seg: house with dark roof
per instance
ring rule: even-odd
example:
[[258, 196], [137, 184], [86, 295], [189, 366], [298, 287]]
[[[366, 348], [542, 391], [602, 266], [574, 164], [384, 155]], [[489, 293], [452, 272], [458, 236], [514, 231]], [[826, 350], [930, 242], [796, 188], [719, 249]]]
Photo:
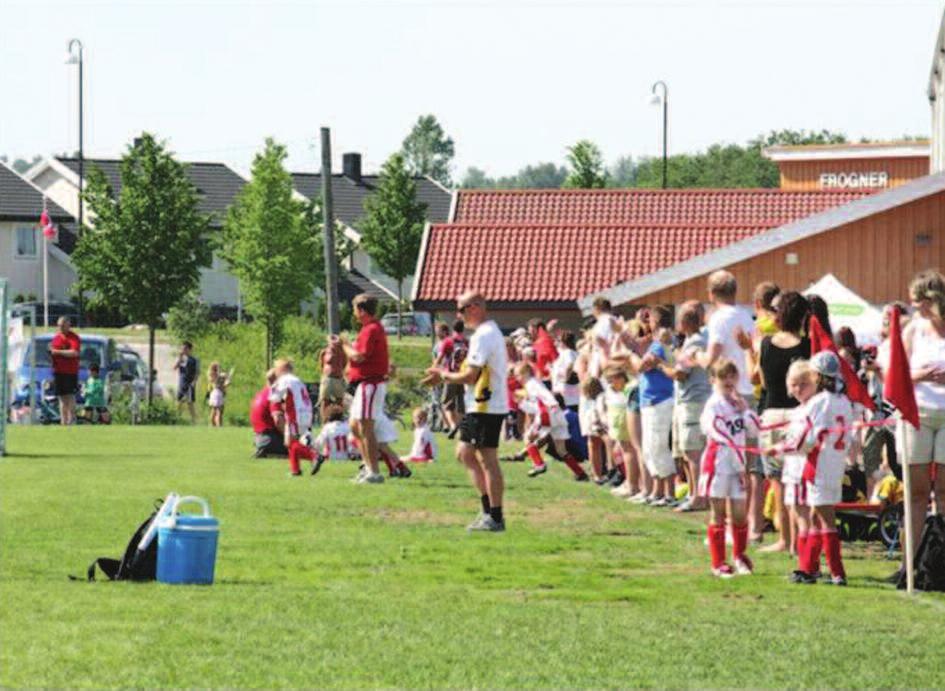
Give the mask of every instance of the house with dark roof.
[[[484, 293], [492, 312], [503, 326], [513, 326], [535, 316], [557, 318], [573, 326], [581, 320], [580, 299], [651, 275], [697, 257], [752, 238], [789, 223], [866, 198], [870, 192], [856, 190], [792, 192], [775, 189], [679, 190], [457, 190], [450, 222], [427, 226], [419, 258], [413, 301], [415, 310], [452, 311], [456, 296], [465, 289], [477, 289]], [[703, 297], [703, 289], [688, 297]]]
[[[226, 211], [246, 182], [244, 178], [222, 163], [206, 162], [187, 162], [188, 174], [200, 197], [199, 210], [209, 215], [211, 220], [211, 229], [217, 231], [222, 227]], [[75, 157], [44, 158], [25, 173], [25, 177], [71, 214], [78, 215], [79, 162]], [[201, 296], [205, 302], [215, 305], [236, 306], [240, 300], [238, 281], [227, 270], [224, 262], [214, 255], [211, 266], [201, 270], [200, 288]], [[86, 176], [93, 167], [99, 169], [107, 178], [115, 194], [121, 194], [120, 159], [86, 158], [83, 163]], [[85, 222], [90, 223], [87, 213]]]
[[[0, 275], [8, 280], [10, 295], [33, 295], [40, 300], [43, 293], [43, 237], [38, 223], [44, 207], [43, 191], [0, 161]], [[74, 220], [69, 212], [47, 198], [46, 210], [59, 230], [57, 242], [47, 243], [48, 259], [49, 295], [51, 300], [61, 301], [69, 299], [69, 291], [76, 277], [68, 256], [74, 246]]]
[[[344, 268], [347, 275], [339, 282], [339, 296], [341, 300], [349, 299], [359, 292], [366, 292], [384, 300], [397, 299], [397, 283], [380, 270], [365, 251], [359, 247], [361, 237], [358, 229], [359, 223], [365, 212], [364, 204], [378, 186], [379, 176], [375, 174], [363, 174], [361, 168], [361, 155], [357, 153], [344, 153], [341, 173], [332, 174], [332, 188], [333, 210], [337, 221], [343, 225], [345, 233], [355, 246]], [[414, 176], [418, 200], [427, 205], [426, 216], [429, 223], [445, 222], [449, 217], [451, 202], [451, 192], [428, 176]], [[292, 173], [295, 190], [308, 199], [320, 199], [322, 194], [322, 177], [320, 173]], [[405, 295], [409, 295], [412, 289], [413, 277], [405, 281]]]

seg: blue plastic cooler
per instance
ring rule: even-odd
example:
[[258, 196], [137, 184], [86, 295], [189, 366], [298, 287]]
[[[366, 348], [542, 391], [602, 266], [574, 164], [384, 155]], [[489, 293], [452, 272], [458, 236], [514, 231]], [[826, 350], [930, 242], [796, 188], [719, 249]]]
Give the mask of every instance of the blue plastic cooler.
[[[157, 580], [164, 583], [177, 584], [211, 584], [213, 580], [219, 528], [219, 521], [210, 515], [210, 509], [206, 500], [193, 496], [179, 498], [168, 515], [159, 521], [158, 530]], [[179, 508], [186, 503], [198, 504], [202, 507], [203, 515], [179, 514]]]

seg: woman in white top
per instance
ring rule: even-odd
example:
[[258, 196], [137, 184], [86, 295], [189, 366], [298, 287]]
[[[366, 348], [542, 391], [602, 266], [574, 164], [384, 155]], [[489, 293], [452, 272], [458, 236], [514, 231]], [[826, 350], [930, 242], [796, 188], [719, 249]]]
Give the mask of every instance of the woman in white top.
[[551, 370], [552, 390], [554, 394], [561, 396], [564, 408], [577, 411], [580, 400], [580, 383], [575, 367], [578, 357], [576, 349], [576, 340], [573, 332], [566, 330], [560, 333], [558, 344], [558, 356], [552, 365]]
[[[919, 430], [900, 420], [898, 431], [904, 467], [909, 467], [911, 486], [912, 522], [911, 526], [913, 545], [917, 545], [925, 518], [931, 488], [930, 471], [931, 462], [945, 466], [945, 278], [938, 272], [930, 270], [919, 273], [910, 284], [910, 297], [916, 314], [903, 333], [904, 346], [909, 359], [919, 413]], [[940, 467], [935, 483], [936, 506], [942, 507], [945, 499], [945, 471]]]

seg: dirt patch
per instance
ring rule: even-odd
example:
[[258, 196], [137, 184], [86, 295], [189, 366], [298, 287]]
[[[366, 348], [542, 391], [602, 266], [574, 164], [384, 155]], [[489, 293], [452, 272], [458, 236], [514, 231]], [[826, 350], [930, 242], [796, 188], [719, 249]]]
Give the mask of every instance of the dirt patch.
[[450, 514], [439, 513], [423, 510], [393, 510], [386, 509], [376, 512], [376, 518], [384, 522], [392, 522], [412, 524], [437, 525], [455, 525], [462, 520]]

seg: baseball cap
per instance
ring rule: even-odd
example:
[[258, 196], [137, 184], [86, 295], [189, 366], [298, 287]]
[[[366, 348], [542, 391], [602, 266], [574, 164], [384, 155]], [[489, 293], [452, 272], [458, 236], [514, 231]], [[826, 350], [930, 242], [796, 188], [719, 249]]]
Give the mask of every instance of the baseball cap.
[[841, 372], [841, 367], [839, 359], [837, 355], [830, 351], [821, 351], [812, 356], [810, 363], [811, 367], [817, 372], [823, 376], [831, 378], [836, 378], [840, 376]]

